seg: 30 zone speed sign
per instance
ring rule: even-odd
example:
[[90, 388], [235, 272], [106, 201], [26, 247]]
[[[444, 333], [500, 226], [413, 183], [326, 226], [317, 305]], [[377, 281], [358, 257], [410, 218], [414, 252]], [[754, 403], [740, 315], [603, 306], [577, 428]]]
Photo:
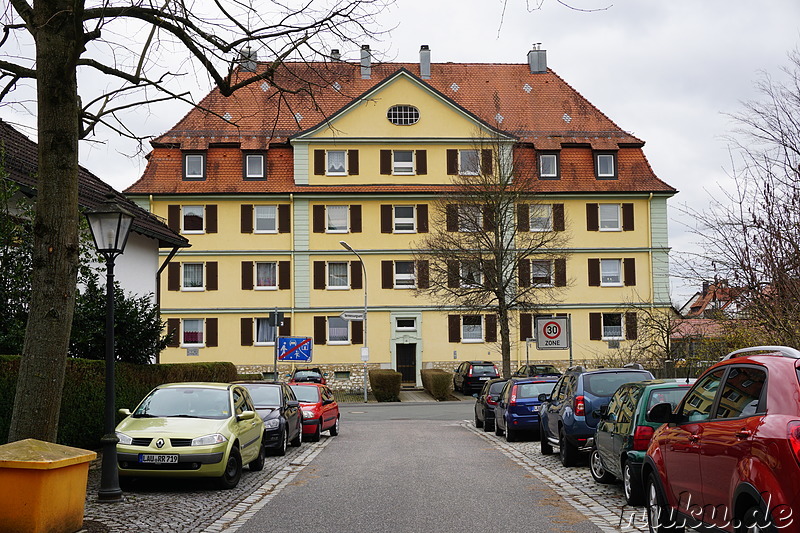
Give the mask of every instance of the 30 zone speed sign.
[[536, 317], [535, 330], [536, 328], [536, 347], [541, 350], [550, 349], [569, 349], [568, 317]]

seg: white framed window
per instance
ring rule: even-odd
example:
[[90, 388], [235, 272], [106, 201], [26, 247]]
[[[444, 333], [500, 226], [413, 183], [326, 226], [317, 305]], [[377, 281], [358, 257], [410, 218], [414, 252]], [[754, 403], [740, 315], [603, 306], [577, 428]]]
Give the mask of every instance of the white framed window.
[[337, 317], [327, 317], [327, 344], [350, 344], [349, 331], [349, 322]]
[[255, 290], [277, 290], [278, 286], [277, 273], [277, 262], [255, 262], [255, 282], [254, 286]]
[[598, 204], [599, 228], [600, 231], [622, 231], [621, 220], [621, 208], [620, 204]]
[[530, 220], [530, 232], [547, 232], [552, 230], [553, 226], [552, 221], [553, 217], [552, 215], [553, 209], [551, 204], [533, 204], [529, 206]]
[[191, 154], [184, 154], [184, 179], [205, 179], [205, 154], [197, 153]]
[[417, 325], [416, 318], [410, 317], [397, 317], [396, 320], [396, 325], [395, 327], [396, 331], [417, 331]]
[[546, 260], [531, 260], [531, 286], [547, 287], [553, 285], [553, 265], [552, 261]]
[[398, 175], [412, 175], [415, 173], [414, 162], [414, 152], [411, 150], [393, 150], [392, 154], [393, 160], [393, 174]]
[[254, 322], [255, 332], [254, 345], [261, 346], [274, 345], [275, 337], [276, 339], [277, 330], [276, 326], [270, 324], [269, 318], [256, 318]]
[[482, 273], [479, 262], [475, 261], [462, 261], [460, 264], [460, 275], [461, 281], [460, 286], [466, 288], [480, 287], [482, 283]]
[[204, 319], [183, 319], [182, 322], [183, 328], [182, 343], [182, 347], [198, 347], [204, 345]]
[[415, 206], [393, 206], [393, 229], [394, 233], [412, 233], [416, 232]]
[[277, 233], [277, 206], [273, 205], [256, 205], [253, 210], [254, 216], [254, 233]]
[[416, 288], [416, 283], [415, 274], [414, 261], [394, 261], [394, 288], [398, 289], [411, 288]]
[[245, 154], [245, 177], [250, 179], [263, 178], [265, 177], [265, 158], [263, 154]]
[[600, 259], [600, 266], [601, 286], [622, 286], [622, 259]]
[[478, 175], [480, 172], [480, 158], [479, 151], [474, 149], [470, 149], [468, 150], [459, 150], [459, 173], [462, 175]]
[[349, 262], [327, 262], [327, 289], [338, 290], [345, 289], [349, 289]]
[[549, 177], [551, 178], [558, 177], [558, 156], [555, 154], [539, 154], [539, 178], [545, 178]]
[[596, 170], [598, 178], [612, 178], [616, 177], [616, 173], [615, 162], [616, 158], [614, 154], [596, 154]]
[[204, 206], [183, 205], [182, 208], [182, 233], [193, 234], [197, 234], [204, 233]]
[[182, 263], [183, 276], [182, 289], [184, 291], [200, 291], [204, 290], [204, 263]]
[[326, 175], [347, 175], [347, 155], [345, 150], [330, 150], [326, 152]]
[[416, 107], [408, 105], [393, 105], [387, 112], [387, 118], [393, 125], [412, 125], [418, 122], [420, 115], [419, 111]]
[[467, 205], [463, 204], [458, 206], [458, 229], [462, 232], [478, 232], [483, 230], [483, 210], [481, 206], [475, 205]]
[[603, 313], [602, 316], [603, 340], [624, 340], [623, 333], [623, 317], [621, 313]]
[[326, 207], [326, 233], [348, 233], [348, 222], [349, 206], [345, 205], [330, 205]]
[[480, 315], [462, 315], [462, 342], [466, 343], [475, 342], [483, 342], [483, 317]]

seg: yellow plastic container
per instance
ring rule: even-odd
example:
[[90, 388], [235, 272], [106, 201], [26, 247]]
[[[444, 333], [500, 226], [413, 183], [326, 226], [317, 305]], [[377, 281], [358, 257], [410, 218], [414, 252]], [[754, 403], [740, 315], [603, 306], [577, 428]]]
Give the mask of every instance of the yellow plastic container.
[[89, 464], [97, 456], [96, 452], [31, 439], [27, 439], [0, 446], [0, 533], [73, 533], [82, 528]]

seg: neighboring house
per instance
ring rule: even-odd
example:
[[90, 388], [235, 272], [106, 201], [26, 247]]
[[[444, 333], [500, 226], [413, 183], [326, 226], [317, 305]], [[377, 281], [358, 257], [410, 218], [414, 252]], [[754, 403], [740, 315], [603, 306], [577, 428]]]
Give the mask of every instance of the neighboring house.
[[[166, 259], [158, 255], [161, 249], [168, 257], [179, 249], [190, 246], [187, 238], [171, 230], [157, 217], [129, 200], [83, 167], [79, 167], [79, 206], [84, 209], [96, 207], [105, 200], [107, 194], [112, 193], [119, 204], [130, 211], [135, 217], [132, 223], [132, 229], [124, 252], [115, 263], [115, 280], [127, 291], [139, 295], [158, 294], [158, 273]], [[2, 145], [3, 159], [2, 163], [10, 180], [18, 184], [20, 193], [30, 198], [35, 198], [36, 194], [38, 159], [37, 154], [37, 144], [0, 119], [0, 141]], [[100, 269], [100, 276], [104, 277], [104, 269]]]
[[726, 281], [712, 283], [704, 282], [701, 291], [695, 293], [681, 308], [679, 312], [684, 318], [717, 318], [723, 315], [733, 319], [740, 311], [736, 300], [742, 295], [743, 289], [729, 287]]
[[[426, 283], [426, 264], [413, 262], [412, 242], [438, 222], [430, 206], [451, 188], [452, 175], [475, 173], [485, 156], [474, 144], [479, 131], [502, 139], [538, 176], [537, 199], [544, 207], [517, 206], [522, 231], [569, 231], [568, 260], [519, 275], [521, 282], [563, 286], [563, 297], [541, 313], [570, 313], [575, 357], [584, 358], [636, 337], [636, 314], [630, 302], [670, 308], [668, 285], [667, 199], [678, 192], [655, 176], [642, 151], [644, 142], [620, 128], [547, 67], [543, 50], [531, 50], [526, 64], [430, 63], [430, 49], [422, 47], [419, 64], [371, 62], [368, 47], [364, 47], [360, 65], [334, 61], [327, 64], [288, 63], [278, 70], [282, 84], [315, 71], [318, 86], [312, 97], [303, 92], [279, 96], [266, 81], [225, 98], [213, 90], [173, 128], [154, 140], [143, 177], [124, 192], [133, 200], [168, 220], [169, 226], [191, 240], [193, 248], [179, 254], [162, 281], [162, 314], [179, 334], [162, 355], [163, 362], [231, 361], [247, 372], [272, 368], [274, 329], [266, 317], [274, 308], [286, 315], [278, 334], [314, 337], [313, 361], [349, 386], [361, 382], [361, 346], [369, 345], [369, 366], [400, 369], [407, 383], [420, 384], [420, 369], [435, 367], [451, 370], [460, 360], [498, 359], [496, 315], [438, 308], [435, 302], [414, 297], [413, 286]], [[525, 361], [525, 339], [533, 336], [533, 314], [515, 316], [513, 362]], [[365, 289], [368, 293], [368, 340], [361, 321], [342, 321], [339, 313], [363, 309]], [[532, 349], [530, 359], [567, 359], [570, 352]], [[338, 244], [343, 239], [365, 259], [366, 280], [357, 257]]]

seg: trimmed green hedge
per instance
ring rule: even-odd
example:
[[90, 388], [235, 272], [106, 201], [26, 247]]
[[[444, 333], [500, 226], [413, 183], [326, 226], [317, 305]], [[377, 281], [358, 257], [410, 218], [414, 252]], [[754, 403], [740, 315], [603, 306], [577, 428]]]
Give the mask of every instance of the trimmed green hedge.
[[421, 377], [423, 388], [433, 396], [437, 401], [444, 401], [450, 399], [453, 382], [453, 373], [445, 371], [441, 369], [425, 369], [421, 371]]
[[402, 374], [394, 370], [388, 369], [375, 369], [368, 371], [370, 386], [375, 397], [378, 402], [396, 402], [400, 401], [399, 393], [401, 388]]
[[[60, 415], [57, 443], [88, 449], [98, 449], [103, 432], [103, 421], [105, 401], [105, 361], [69, 358], [67, 363]], [[165, 383], [201, 381], [210, 382], [229, 382], [237, 379], [236, 367], [231, 363], [224, 362], [179, 364], [139, 365], [117, 362], [115, 366], [116, 408], [134, 409], [145, 395], [158, 385]], [[0, 444], [7, 442], [19, 368], [19, 356], [0, 356]]]

